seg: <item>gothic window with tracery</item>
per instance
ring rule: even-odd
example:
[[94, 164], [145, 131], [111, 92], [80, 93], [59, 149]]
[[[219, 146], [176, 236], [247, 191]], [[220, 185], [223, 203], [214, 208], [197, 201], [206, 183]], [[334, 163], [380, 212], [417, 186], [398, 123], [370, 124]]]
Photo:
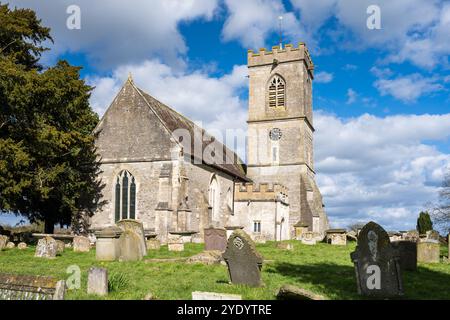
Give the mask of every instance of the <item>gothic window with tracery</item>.
[[115, 191], [115, 221], [123, 219], [135, 219], [136, 205], [136, 184], [134, 176], [130, 173], [125, 170], [120, 172], [116, 178]]
[[276, 75], [270, 80], [269, 85], [269, 107], [285, 107], [285, 82], [280, 76]]

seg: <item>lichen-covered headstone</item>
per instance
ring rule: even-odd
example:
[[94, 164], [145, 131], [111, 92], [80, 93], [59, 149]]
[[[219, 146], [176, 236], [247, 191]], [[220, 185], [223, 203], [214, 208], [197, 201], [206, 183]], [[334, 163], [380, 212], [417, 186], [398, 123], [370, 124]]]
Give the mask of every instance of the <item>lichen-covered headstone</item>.
[[160, 250], [161, 244], [159, 240], [154, 238], [152, 239], [147, 240], [147, 249], [150, 250]]
[[420, 241], [417, 245], [417, 258], [418, 262], [425, 263], [439, 263], [440, 261], [440, 245], [438, 242], [432, 241]]
[[48, 236], [41, 239], [40, 238], [36, 247], [35, 256], [35, 257], [50, 258], [55, 258], [57, 253], [57, 245], [56, 240], [51, 237], [48, 237]]
[[131, 230], [125, 230], [121, 235], [119, 239], [119, 248], [120, 256], [119, 261], [137, 261], [142, 259], [144, 255], [142, 251], [141, 241], [139, 236], [135, 232]]
[[7, 249], [11, 249], [15, 248], [15, 246], [14, 242], [8, 242], [6, 246]]
[[170, 236], [168, 239], [168, 251], [175, 251], [177, 252], [184, 251], [184, 243], [182, 237], [178, 235], [174, 236]]
[[204, 230], [205, 251], [225, 251], [227, 243], [227, 233], [226, 229], [222, 228], [208, 228]]
[[64, 242], [60, 240], [56, 240], [58, 252], [57, 250], [58, 255], [59, 254], [63, 253], [65, 248], [65, 244]]
[[73, 239], [73, 251], [76, 252], [89, 252], [90, 250], [90, 242], [89, 238], [82, 236], [75, 236]]
[[416, 271], [417, 267], [417, 242], [401, 240], [402, 241], [395, 241], [390, 243], [398, 252], [400, 260], [400, 266], [402, 270], [412, 271]]
[[18, 244], [17, 247], [19, 250], [23, 250], [27, 248], [27, 244], [23, 242], [22, 242]]
[[234, 231], [228, 240], [226, 250], [223, 255], [223, 257], [228, 267], [230, 279], [233, 284], [243, 284], [255, 287], [262, 285], [261, 276], [261, 271], [263, 260], [262, 256], [256, 251], [255, 245], [248, 234], [247, 235], [244, 231], [239, 229]]
[[124, 219], [117, 222], [116, 225], [124, 231], [133, 231], [139, 238], [141, 249], [141, 253], [142, 251], [145, 256], [147, 252], [147, 249], [144, 231], [143, 224], [140, 222], [136, 220], [130, 219]]
[[380, 226], [374, 222], [370, 222], [364, 226], [359, 234], [356, 250], [351, 253], [351, 258], [354, 263], [357, 283], [358, 293], [365, 296], [383, 298], [399, 296], [403, 295], [403, 287], [398, 252], [391, 245], [389, 237], [386, 231]]

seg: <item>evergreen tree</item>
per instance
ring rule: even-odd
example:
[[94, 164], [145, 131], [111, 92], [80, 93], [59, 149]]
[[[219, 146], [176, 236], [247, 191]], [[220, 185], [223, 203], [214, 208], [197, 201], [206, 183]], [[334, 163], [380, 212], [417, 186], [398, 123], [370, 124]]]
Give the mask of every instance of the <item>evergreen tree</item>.
[[419, 233], [420, 234], [426, 234], [427, 231], [433, 230], [433, 227], [432, 222], [430, 216], [428, 212], [420, 212], [417, 222], [417, 230]]
[[0, 211], [26, 216], [31, 222], [44, 221], [46, 233], [53, 233], [54, 224], [69, 225], [74, 221], [79, 221], [80, 214], [92, 215], [99, 202], [102, 187], [97, 180], [99, 165], [95, 151], [94, 138], [91, 133], [98, 121], [98, 117], [91, 109], [89, 103], [91, 89], [80, 77], [80, 68], [69, 65], [66, 61], [60, 61], [54, 66], [44, 70], [38, 63], [40, 56], [47, 49], [40, 45], [44, 40], [51, 40], [49, 29], [42, 26], [33, 11], [26, 9], [9, 10], [7, 5], [0, 5], [0, 182]]

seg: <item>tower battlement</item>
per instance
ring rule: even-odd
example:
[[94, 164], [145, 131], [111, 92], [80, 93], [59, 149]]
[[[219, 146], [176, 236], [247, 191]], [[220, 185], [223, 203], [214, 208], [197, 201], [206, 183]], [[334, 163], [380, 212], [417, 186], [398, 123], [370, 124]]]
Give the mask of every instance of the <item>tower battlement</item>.
[[268, 51], [264, 48], [260, 48], [258, 53], [257, 51], [256, 53], [252, 50], [248, 50], [248, 68], [252, 67], [264, 65], [270, 65], [276, 63], [290, 62], [297, 61], [304, 61], [312, 76], [315, 68], [308, 50], [305, 43], [301, 42], [296, 48], [291, 44], [286, 44], [283, 49], [278, 46], [274, 46], [271, 51]]
[[274, 201], [277, 200], [281, 200], [287, 202], [288, 193], [288, 189], [284, 186], [280, 184], [258, 183], [235, 183], [235, 201], [246, 201], [250, 200], [252, 201], [259, 200], [259, 201], [263, 200], [265, 201], [270, 200]]

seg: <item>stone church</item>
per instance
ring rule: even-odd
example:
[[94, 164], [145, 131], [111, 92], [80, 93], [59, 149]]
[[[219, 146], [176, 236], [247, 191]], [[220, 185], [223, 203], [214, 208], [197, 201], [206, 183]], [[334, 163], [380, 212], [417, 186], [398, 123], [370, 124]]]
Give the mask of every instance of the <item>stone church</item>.
[[94, 132], [102, 169], [101, 178], [104, 184], [103, 195], [106, 204], [94, 214], [90, 222], [92, 230], [102, 229], [122, 219], [136, 219], [142, 222], [147, 233], [156, 235], [164, 243], [171, 233], [187, 236], [194, 242], [202, 242], [204, 229], [211, 226], [229, 229], [242, 228], [256, 240], [285, 240], [295, 237], [294, 226], [300, 226], [314, 233], [316, 237], [323, 238], [328, 227], [328, 220], [323, 208], [322, 197], [316, 184], [313, 157], [313, 139], [312, 84], [314, 76], [314, 67], [306, 46], [301, 42], [297, 48], [291, 45], [273, 47], [271, 51], [248, 52], [249, 96], [247, 147], [247, 165], [236, 154], [190, 120], [138, 88], [130, 77], [123, 86], [104, 115]]

